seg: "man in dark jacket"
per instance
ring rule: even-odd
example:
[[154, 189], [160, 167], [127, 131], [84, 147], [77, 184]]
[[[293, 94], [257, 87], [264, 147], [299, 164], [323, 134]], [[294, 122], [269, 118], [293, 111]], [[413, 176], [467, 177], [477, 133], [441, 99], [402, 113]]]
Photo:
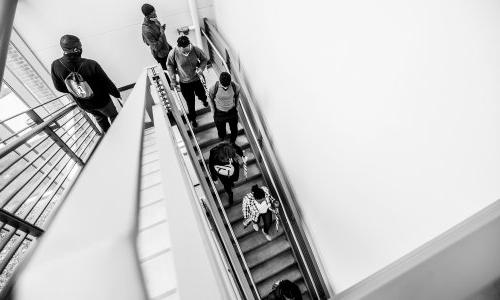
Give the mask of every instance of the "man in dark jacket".
[[112, 121], [116, 118], [117, 114], [116, 108], [111, 100], [110, 95], [120, 99], [120, 93], [114, 84], [109, 78], [98, 63], [93, 60], [82, 58], [82, 45], [78, 37], [71, 35], [64, 35], [60, 41], [60, 45], [64, 53], [63, 57], [54, 61], [51, 66], [51, 73], [53, 82], [56, 89], [63, 93], [69, 93], [65, 83], [65, 79], [70, 73], [75, 71], [79, 73], [92, 89], [93, 95], [87, 99], [80, 99], [74, 96], [75, 101], [81, 108], [95, 117], [97, 122], [105, 133], [111, 127], [108, 118]]
[[239, 165], [241, 161], [243, 164], [243, 152], [241, 148], [235, 144], [221, 143], [210, 150], [209, 161], [209, 169], [211, 174], [212, 180], [216, 181], [219, 178], [224, 187], [224, 189], [228, 195], [228, 202], [231, 207], [233, 204], [233, 195], [232, 188], [234, 184], [239, 178]]
[[165, 70], [167, 69], [166, 64], [167, 59], [169, 52], [172, 48], [168, 43], [165, 34], [165, 24], [161, 25], [157, 18], [156, 12], [153, 6], [149, 4], [144, 4], [141, 8], [142, 12], [145, 17], [142, 26], [142, 37], [144, 42], [150, 47], [152, 55], [157, 62], [161, 64], [162, 68]]

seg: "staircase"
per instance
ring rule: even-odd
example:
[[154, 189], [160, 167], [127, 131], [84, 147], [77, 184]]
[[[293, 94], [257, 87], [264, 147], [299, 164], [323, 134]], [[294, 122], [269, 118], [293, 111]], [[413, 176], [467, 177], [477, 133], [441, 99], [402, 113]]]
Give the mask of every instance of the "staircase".
[[[250, 270], [253, 279], [258, 289], [261, 298], [265, 298], [271, 290], [273, 283], [281, 279], [287, 279], [297, 284], [300, 288], [304, 299], [311, 299], [302, 275], [292, 252], [291, 246], [284, 232], [281, 224], [277, 233], [274, 223], [270, 230], [273, 240], [268, 242], [260, 231], [256, 233], [251, 226], [243, 228], [243, 217], [241, 207], [243, 197], [251, 191], [251, 186], [255, 184], [267, 186], [261, 172], [242, 126], [238, 123], [239, 133], [236, 144], [240, 146], [248, 157], [248, 175], [246, 179], [241, 170], [240, 178], [233, 189], [234, 197], [234, 204], [230, 208], [226, 195], [220, 182], [216, 181], [217, 191], [222, 201], [231, 226], [238, 241]], [[204, 108], [199, 100], [196, 100], [198, 127], [194, 129], [195, 137], [203, 153], [203, 157], [208, 165], [209, 150], [220, 142], [217, 133], [210, 108]], [[211, 69], [207, 78], [209, 85], [214, 82], [215, 73]], [[206, 180], [209, 180], [207, 175]]]

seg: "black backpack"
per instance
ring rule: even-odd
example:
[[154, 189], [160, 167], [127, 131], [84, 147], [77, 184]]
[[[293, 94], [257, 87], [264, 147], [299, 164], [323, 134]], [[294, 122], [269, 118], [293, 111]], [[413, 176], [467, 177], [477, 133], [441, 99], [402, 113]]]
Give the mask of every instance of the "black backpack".
[[92, 89], [88, 83], [87, 83], [79, 72], [83, 65], [83, 61], [76, 72], [70, 69], [60, 60], [58, 61], [70, 72], [64, 80], [64, 82], [69, 93], [70, 93], [75, 97], [79, 99], [87, 99], [92, 98], [94, 94]]

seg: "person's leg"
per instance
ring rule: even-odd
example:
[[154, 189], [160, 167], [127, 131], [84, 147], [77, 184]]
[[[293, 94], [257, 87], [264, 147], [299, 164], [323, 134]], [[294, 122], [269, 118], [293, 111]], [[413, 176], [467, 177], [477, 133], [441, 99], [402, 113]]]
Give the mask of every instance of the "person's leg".
[[207, 97], [205, 89], [200, 79], [197, 81], [193, 82], [195, 92], [197, 97], [202, 101], [204, 106], [207, 107], [208, 107]]
[[271, 228], [272, 222], [272, 214], [269, 210], [264, 214], [259, 215], [262, 217], [263, 221], [264, 224], [262, 228], [262, 232], [267, 240], [271, 242], [272, 238], [269, 234], [269, 229]]
[[91, 114], [95, 117], [98, 124], [101, 128], [104, 133], [107, 132], [110, 126], [110, 124], [108, 120], [108, 117], [97, 110], [86, 110], [87, 112]]
[[217, 129], [218, 136], [222, 141], [226, 136], [226, 122], [225, 120], [221, 120], [216, 118], [214, 118], [215, 125]]
[[105, 107], [98, 109], [98, 111], [109, 118], [112, 124], [118, 113], [114, 104], [112, 101], [109, 101], [107, 105]]
[[[156, 61], [160, 64], [163, 70], [165, 71], [167, 70], [167, 66], [166, 64], [168, 56], [164, 57], [154, 57]], [[165, 74], [169, 87], [170, 85], [170, 79], [168, 75], [169, 74]]]
[[259, 217], [261, 216], [263, 220], [264, 226], [263, 224], [263, 229], [264, 233], [269, 234], [269, 229], [271, 228], [272, 224], [272, 212], [269, 210], [264, 214], [259, 215]]
[[195, 100], [195, 92], [192, 83], [184, 83], [180, 83], [181, 92], [183, 96], [186, 101], [188, 108], [188, 119], [194, 123], [196, 122]]
[[234, 201], [233, 197], [232, 186], [232, 181], [230, 177], [223, 176], [219, 176], [219, 178], [224, 187], [224, 189], [228, 196], [228, 201], [230, 206], [232, 206]]
[[238, 117], [236, 114], [236, 116], [232, 118], [229, 120], [230, 134], [230, 142], [234, 144], [238, 135]]

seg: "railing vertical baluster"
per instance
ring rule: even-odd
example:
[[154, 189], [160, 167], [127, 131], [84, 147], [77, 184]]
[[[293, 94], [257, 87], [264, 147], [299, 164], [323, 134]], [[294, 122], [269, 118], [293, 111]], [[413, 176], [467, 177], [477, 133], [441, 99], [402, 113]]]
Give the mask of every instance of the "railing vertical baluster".
[[[69, 148], [66, 143], [62, 140], [60, 136], [55, 133], [54, 130], [48, 126], [46, 127], [45, 127], [43, 131], [65, 152], [77, 163], [82, 166], [83, 166], [83, 162], [80, 157]], [[26, 113], [37, 125], [41, 124], [45, 121], [34, 111], [30, 111]]]

